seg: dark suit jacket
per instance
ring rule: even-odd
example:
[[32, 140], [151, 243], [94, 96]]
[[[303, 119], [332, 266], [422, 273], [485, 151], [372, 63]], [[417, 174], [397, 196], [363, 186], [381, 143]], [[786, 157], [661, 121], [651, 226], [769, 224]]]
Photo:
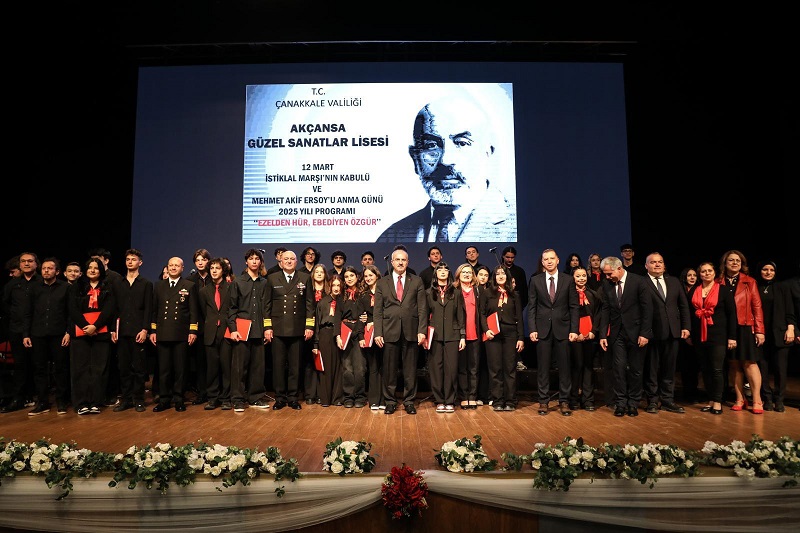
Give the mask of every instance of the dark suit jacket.
[[119, 335], [125, 337], [134, 337], [143, 329], [149, 332], [152, 317], [154, 288], [153, 283], [140, 274], [131, 285], [125, 277], [118, 284], [115, 293], [118, 297], [119, 325]]
[[658, 340], [665, 340], [669, 338], [681, 339], [680, 331], [684, 329], [691, 330], [691, 313], [685, 289], [680, 281], [676, 278], [665, 276], [661, 279], [666, 289], [666, 300], [663, 300], [658, 292], [654, 282], [648, 274], [644, 279], [650, 290], [653, 307], [653, 339]]
[[154, 286], [154, 295], [153, 316], [150, 329], [151, 333], [156, 333], [158, 341], [188, 341], [188, 335], [192, 333], [197, 334], [199, 327], [199, 307], [196, 298], [195, 284], [181, 277], [175, 287], [171, 288], [169, 280], [159, 280]]
[[429, 325], [434, 327], [434, 333], [433, 340], [442, 342], [455, 341], [466, 338], [465, 313], [463, 298], [460, 289], [453, 290], [445, 295], [444, 301], [440, 296], [438, 288], [429, 288], [426, 292], [426, 300], [427, 314], [429, 318]]
[[208, 346], [213, 345], [224, 338], [224, 334], [227, 328], [230, 303], [230, 291], [231, 285], [223, 279], [219, 284], [220, 292], [220, 307], [218, 310], [215, 300], [216, 285], [211, 281], [201, 288], [199, 294], [200, 302], [199, 304], [200, 312], [203, 322], [203, 343]]
[[310, 277], [307, 273], [299, 271], [294, 272], [291, 284], [287, 284], [285, 275], [283, 271], [268, 274], [264, 298], [264, 305], [265, 327], [273, 330], [273, 334], [278, 336], [303, 337], [306, 329], [315, 330], [315, 312], [316, 304]]
[[522, 298], [514, 291], [513, 297], [509, 294], [508, 299], [508, 303], [500, 307], [499, 302], [499, 292], [492, 288], [487, 284], [479, 293], [480, 330], [484, 332], [489, 330], [487, 318], [497, 311], [502, 330], [503, 325], [512, 325], [515, 327], [516, 341], [524, 341], [524, 331], [522, 305]]
[[[790, 284], [792, 280], [781, 282], [770, 283], [767, 290], [771, 291], [771, 298], [764, 295], [765, 287], [759, 284], [759, 290], [762, 296], [762, 302], [765, 326], [765, 334], [771, 336], [775, 346], [780, 347], [786, 346], [784, 340], [784, 336], [789, 324], [797, 324], [797, 311], [792, 303]], [[794, 334], [798, 333], [796, 326]]]
[[[489, 187], [483, 195], [480, 202], [469, 216], [461, 232], [457, 235], [450, 235], [449, 242], [483, 242], [487, 241], [504, 242], [513, 242], [517, 240], [516, 221], [516, 213], [502, 194], [496, 189]], [[432, 223], [431, 216], [431, 202], [429, 201], [423, 208], [393, 224], [383, 232], [376, 242], [427, 242]]]
[[[89, 307], [90, 298], [88, 291], [90, 287], [88, 279], [84, 282], [69, 285], [67, 293], [70, 321], [74, 326], [81, 329], [89, 324], [83, 314], [91, 312], [100, 312], [99, 316], [94, 323], [98, 331], [104, 327], [109, 328], [107, 333], [98, 333], [95, 338], [99, 340], [110, 341], [111, 332], [115, 327], [115, 322], [117, 314], [117, 307], [116, 298], [112, 283], [107, 279], [99, 284], [100, 292], [98, 298], [97, 307]], [[74, 327], [70, 332], [71, 338], [76, 338]]]
[[623, 297], [620, 305], [616, 296], [616, 286], [608, 281], [603, 281], [603, 304], [601, 312], [600, 339], [607, 338], [612, 343], [623, 330], [630, 342], [636, 343], [639, 336], [652, 339], [653, 306], [651, 294], [646, 281], [643, 277], [628, 271], [623, 284]]
[[555, 338], [559, 340], [568, 339], [570, 333], [578, 333], [579, 319], [579, 304], [578, 295], [574, 285], [574, 279], [569, 275], [559, 272], [555, 300], [551, 303], [549, 293], [549, 281], [550, 275], [546, 272], [539, 276], [532, 276], [529, 286], [528, 311], [528, 324], [530, 332], [537, 332], [540, 339], [546, 338], [552, 332]]
[[425, 292], [422, 281], [418, 276], [410, 274], [406, 270], [403, 298], [402, 302], [398, 300], [392, 272], [379, 279], [376, 285], [375, 304], [373, 311], [375, 329], [374, 333], [375, 337], [383, 337], [385, 342], [399, 342], [401, 333], [408, 342], [417, 342], [417, 334], [426, 334], [427, 324]]

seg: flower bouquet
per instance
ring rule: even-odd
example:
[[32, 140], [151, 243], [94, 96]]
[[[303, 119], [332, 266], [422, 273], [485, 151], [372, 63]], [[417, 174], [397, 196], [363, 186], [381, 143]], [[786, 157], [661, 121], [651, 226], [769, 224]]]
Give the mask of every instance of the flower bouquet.
[[534, 450], [529, 458], [532, 468], [537, 471], [534, 481], [534, 488], [544, 488], [548, 490], [559, 490], [568, 491], [570, 485], [582, 472], [591, 471], [595, 466], [595, 462], [598, 458], [597, 450], [585, 444], [582, 438], [574, 439], [567, 437], [560, 443], [554, 446], [548, 446], [543, 443], [537, 443]]
[[464, 472], [487, 471], [494, 470], [497, 460], [490, 460], [484, 451], [481, 445], [481, 437], [475, 434], [474, 441], [464, 438], [444, 443], [441, 448], [435, 455], [437, 462], [452, 472]]
[[323, 456], [323, 469], [342, 476], [346, 474], [363, 473], [368, 473], [374, 468], [376, 461], [369, 454], [373, 444], [362, 441], [343, 441], [340, 437], [335, 440], [330, 442], [326, 445], [326, 450]]
[[384, 506], [392, 512], [392, 519], [410, 518], [416, 515], [421, 516], [423, 510], [428, 508], [426, 497], [428, 493], [428, 488], [421, 471], [415, 471], [404, 464], [401, 468], [393, 467], [390, 473], [384, 479], [381, 490]]

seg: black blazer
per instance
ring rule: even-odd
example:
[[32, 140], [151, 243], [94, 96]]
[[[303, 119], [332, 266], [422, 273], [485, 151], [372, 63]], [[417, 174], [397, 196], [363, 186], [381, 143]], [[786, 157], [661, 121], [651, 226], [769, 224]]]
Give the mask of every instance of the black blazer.
[[211, 346], [224, 339], [224, 334], [228, 326], [228, 319], [230, 304], [230, 294], [231, 284], [223, 279], [219, 284], [220, 296], [220, 307], [218, 310], [215, 300], [216, 285], [211, 281], [201, 288], [199, 294], [199, 302], [200, 313], [203, 323], [203, 341], [204, 345]]
[[417, 334], [426, 334], [427, 326], [427, 316], [425, 292], [422, 281], [419, 277], [406, 271], [405, 276], [404, 292], [402, 301], [398, 300], [392, 272], [379, 279], [376, 286], [374, 313], [375, 337], [383, 337], [385, 342], [399, 342], [401, 334], [408, 342], [417, 342]]
[[[718, 302], [711, 317], [713, 324], [707, 325], [707, 338], [706, 343], [717, 345], [727, 346], [728, 339], [737, 339], [737, 317], [735, 303], [732, 292], [720, 285]], [[697, 307], [692, 304], [692, 300], [696, 291], [701, 291], [702, 283], [698, 282], [689, 292], [688, 299], [692, 311], [691, 316], [691, 338], [694, 345], [699, 345], [701, 341], [701, 332], [700, 319], [696, 313]]]
[[139, 274], [131, 285], [125, 277], [115, 286], [115, 294], [118, 298], [119, 324], [119, 335], [123, 337], [135, 337], [143, 329], [149, 332], [153, 310], [154, 287], [151, 281]]
[[314, 292], [310, 277], [307, 273], [296, 270], [293, 275], [291, 284], [287, 284], [285, 274], [282, 270], [268, 275], [264, 296], [264, 308], [265, 328], [273, 330], [273, 335], [303, 337], [306, 329], [314, 330], [316, 303], [314, 297]]
[[502, 330], [502, 325], [514, 325], [517, 338], [515, 340], [524, 341], [524, 332], [521, 297], [513, 291], [508, 292], [508, 302], [501, 307], [499, 304], [499, 292], [491, 288], [487, 285], [484, 289], [480, 291], [479, 304], [481, 319], [481, 331], [486, 331], [489, 329], [487, 319], [493, 313], [497, 311]]
[[559, 272], [556, 287], [555, 300], [551, 303], [549, 293], [549, 281], [550, 275], [546, 272], [541, 276], [532, 276], [529, 286], [528, 311], [528, 324], [530, 332], [537, 332], [540, 339], [547, 338], [551, 332], [558, 341], [568, 339], [570, 333], [578, 333], [579, 317], [579, 309], [578, 296], [572, 276]]
[[628, 271], [623, 284], [623, 293], [621, 304], [617, 301], [616, 290], [616, 285], [606, 280], [603, 284], [603, 303], [601, 312], [600, 339], [609, 339], [613, 342], [623, 330], [629, 341], [636, 343], [639, 336], [649, 339], [653, 338], [652, 324], [653, 320], [653, 309], [652, 298], [647, 285], [649, 281], [638, 275]]
[[[590, 316], [592, 320], [592, 331], [594, 334], [594, 339], [595, 341], [599, 339], [600, 324], [601, 320], [602, 298], [602, 292], [598, 290], [596, 291], [589, 287], [587, 282], [585, 289], [585, 296], [588, 301], [588, 305], [580, 305], [580, 298], [578, 295], [579, 307], [578, 305], [579, 318], [585, 316]], [[577, 287], [573, 287], [577, 295], [578, 294]]]
[[[98, 284], [100, 291], [96, 308], [89, 307], [90, 297], [88, 293], [90, 286], [89, 281], [76, 283], [68, 286], [68, 301], [70, 321], [76, 327], [81, 329], [89, 324], [83, 314], [91, 312], [101, 312], [94, 324], [99, 330], [106, 326], [109, 332], [97, 334], [94, 339], [111, 341], [111, 331], [116, 327], [117, 307], [113, 286], [107, 278]], [[76, 336], [74, 327], [70, 333], [73, 340]]]
[[666, 300], [662, 299], [652, 278], [648, 274], [644, 278], [650, 290], [653, 307], [653, 339], [658, 340], [665, 340], [669, 338], [681, 339], [680, 330], [691, 330], [691, 313], [683, 284], [676, 278], [665, 276], [661, 279], [666, 288]]
[[429, 325], [434, 327], [433, 340], [442, 342], [455, 341], [466, 338], [465, 312], [463, 299], [460, 288], [453, 290], [450, 284], [450, 290], [445, 293], [444, 301], [440, 296], [439, 289], [435, 287], [429, 288], [426, 292], [426, 300], [427, 314], [429, 318]]
[[171, 288], [169, 279], [159, 280], [154, 287], [154, 303], [153, 318], [151, 322], [151, 333], [156, 333], [158, 341], [187, 341], [190, 333], [197, 334], [199, 327], [199, 308], [196, 295], [195, 283], [181, 277], [175, 287]]
[[[766, 285], [759, 284], [758, 288], [762, 301], [765, 329], [765, 333], [772, 336], [775, 347], [786, 346], [784, 336], [789, 324], [797, 324], [797, 311], [792, 303], [790, 281], [776, 282]], [[797, 326], [794, 333], [798, 335]]]

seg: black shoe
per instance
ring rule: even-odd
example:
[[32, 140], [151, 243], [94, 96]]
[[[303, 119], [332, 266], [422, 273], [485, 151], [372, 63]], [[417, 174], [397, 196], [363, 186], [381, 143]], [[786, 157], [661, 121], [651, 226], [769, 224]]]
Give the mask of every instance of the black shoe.
[[595, 407], [593, 403], [589, 402], [586, 402], [584, 405], [584, 410], [589, 411], [595, 411]]
[[105, 400], [103, 404], [108, 407], [119, 405], [120, 401], [118, 397], [110, 397]]
[[614, 416], [619, 417], [623, 417], [626, 413], [625, 409], [622, 407], [616, 407], [614, 412]]
[[112, 411], [115, 412], [121, 412], [129, 409], [134, 407], [133, 403], [127, 402], [122, 402], [115, 406]]
[[51, 409], [50, 405], [42, 404], [36, 404], [34, 409], [28, 412], [28, 416], [36, 416], [42, 414], [49, 413], [50, 409]]
[[276, 402], [273, 406], [273, 410], [280, 410], [286, 407], [287, 405], [287, 403], [283, 401], [276, 401]]
[[408, 404], [404, 406], [405, 408], [406, 413], [410, 415], [413, 415], [417, 413], [415, 406], [412, 404]]
[[540, 403], [538, 409], [538, 414], [543, 416], [547, 415], [548, 411], [548, 405], [544, 403]]
[[389, 415], [393, 414], [396, 410], [398, 405], [394, 404], [387, 404], [385, 410], [384, 409], [384, 414]]
[[764, 401], [763, 404], [763, 410], [766, 411], [773, 411], [774, 409], [773, 403], [772, 403], [768, 401]]
[[354, 406], [354, 402], [351, 400], [349, 399], [344, 402], [344, 407], [347, 408], [353, 408]]
[[221, 404], [221, 410], [232, 410], [233, 408], [233, 406], [231, 402], [229, 401], [223, 401]]
[[569, 409], [575, 411], [573, 410], [578, 410], [580, 409], [580, 405], [577, 403], [569, 403]]
[[567, 402], [562, 402], [560, 405], [560, 411], [563, 416], [571, 416], [572, 412]]
[[291, 409], [296, 410], [301, 410], [302, 408], [299, 402], [295, 401], [293, 401], [288, 404]]
[[785, 412], [785, 406], [783, 402], [779, 400], [775, 402], [774, 407], [774, 411], [777, 412]]
[[682, 414], [686, 412], [684, 408], [673, 403], [662, 403], [661, 409], [673, 413], [677, 413]]
[[67, 404], [65, 403], [58, 403], [57, 406], [57, 414], [66, 414], [67, 412]]
[[707, 405], [700, 408], [701, 413], [702, 412], [709, 412], [712, 410], [712, 406], [711, 405]]
[[646, 410], [645, 408], [646, 413], [653, 414], [657, 414], [659, 409], [658, 410], [658, 405], [654, 403], [651, 403], [647, 405]]
[[504, 411], [508, 412], [512, 412], [516, 410], [515, 404], [507, 403], [504, 406]]
[[153, 412], [162, 412], [167, 410], [171, 406], [167, 403], [159, 403], [153, 407]]
[[338, 401], [333, 405], [340, 407], [344, 406], [342, 401]]
[[638, 416], [638, 408], [636, 407], [629, 407], [627, 413], [629, 417], [634, 417]]
[[233, 410], [236, 412], [244, 412], [246, 408], [246, 404], [242, 401], [238, 401], [233, 403]]
[[135, 405], [135, 411], [138, 412], [144, 412], [145, 410], [145, 406], [143, 402], [140, 402]]
[[721, 410], [723, 409], [718, 409], [710, 408], [709, 411], [711, 414], [716, 415], [721, 415], [723, 411]]
[[213, 401], [209, 401], [204, 407], [204, 410], [214, 410], [218, 407], [218, 403], [219, 402], [211, 400]]
[[268, 409], [269, 407], [269, 403], [263, 398], [262, 398], [251, 404], [254, 407], [262, 409]]
[[307, 398], [305, 401], [307, 405], [313, 405], [315, 402], [313, 398]]
[[192, 405], [200, 405], [207, 402], [207, 397], [205, 396], [196, 396], [192, 402]]
[[503, 403], [499, 402], [493, 402], [493, 403], [492, 407], [493, 411], [502, 412], [505, 410], [504, 405]]
[[354, 403], [354, 407], [357, 408], [362, 408], [366, 406], [365, 402], [359, 400]]
[[184, 412], [186, 411], [186, 407], [185, 403], [181, 402], [175, 404], [175, 411], [178, 412]]
[[4, 413], [8, 413], [16, 411], [21, 409], [25, 406], [19, 400], [14, 400], [4, 406], [0, 412]]

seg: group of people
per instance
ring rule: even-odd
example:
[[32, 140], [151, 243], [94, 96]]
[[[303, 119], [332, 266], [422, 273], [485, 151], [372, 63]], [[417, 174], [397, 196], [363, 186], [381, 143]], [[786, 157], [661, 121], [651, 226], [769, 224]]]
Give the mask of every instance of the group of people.
[[[679, 369], [687, 401], [700, 399], [699, 374], [708, 400], [702, 411], [721, 415], [724, 392], [732, 390], [732, 411], [784, 411], [789, 348], [798, 342], [796, 334], [800, 278], [775, 283], [776, 265], [770, 261], [760, 266], [760, 280], [750, 277], [745, 256], [735, 249], [725, 253], [719, 265], [705, 262], [674, 277], [667, 275], [664, 258], [657, 251], [648, 255], [642, 268], [632, 260], [632, 246], [623, 244], [620, 257], [590, 254], [588, 267], [573, 253], [562, 270], [556, 250], [544, 249], [539, 270], [529, 278], [515, 262], [516, 248], [505, 247], [501, 262], [492, 268], [479, 264], [475, 246], [466, 246], [464, 263], [452, 269], [434, 244], [428, 251], [429, 265], [417, 275], [410, 267], [407, 249], [399, 244], [391, 254], [391, 268], [382, 274], [369, 251], [362, 253], [360, 268], [348, 264], [345, 253], [336, 249], [327, 268], [314, 247], [304, 248], [300, 256], [282, 246], [275, 249], [276, 264], [267, 269], [261, 249], [247, 250], [241, 275], [232, 274], [230, 261], [198, 248], [191, 275], [185, 277], [182, 258], [170, 257], [161, 279], [151, 282], [141, 275], [142, 253], [133, 248], [126, 251], [124, 276], [108, 268], [108, 251], [94, 251], [84, 265], [68, 264], [61, 279], [59, 260], [25, 252], [8, 268], [13, 277], [3, 289], [3, 309], [14, 359], [12, 390], [3, 392], [2, 413], [20, 410], [36, 398], [29, 416], [51, 412], [51, 388], [58, 413], [66, 413], [70, 403], [78, 414], [95, 414], [111, 404], [115, 411], [145, 411], [145, 385], [149, 379], [147, 352], [155, 352], [154, 411], [186, 411], [186, 389], [196, 388], [195, 404], [241, 412], [250, 407], [268, 409], [266, 355], [271, 353], [273, 410], [302, 408], [301, 403], [396, 412], [400, 403], [407, 414], [416, 414], [418, 355], [424, 351], [436, 413], [448, 413], [489, 403], [496, 412], [517, 410], [517, 369], [528, 340], [536, 351], [538, 414], [550, 413], [550, 368], [557, 371], [557, 411], [564, 415], [608, 405], [616, 416], [637, 416], [643, 401], [646, 413], [686, 412], [676, 401], [676, 373]], [[594, 369], [598, 358], [603, 366], [602, 387], [596, 386]], [[119, 402], [107, 401], [113, 381], [118, 385]]]

